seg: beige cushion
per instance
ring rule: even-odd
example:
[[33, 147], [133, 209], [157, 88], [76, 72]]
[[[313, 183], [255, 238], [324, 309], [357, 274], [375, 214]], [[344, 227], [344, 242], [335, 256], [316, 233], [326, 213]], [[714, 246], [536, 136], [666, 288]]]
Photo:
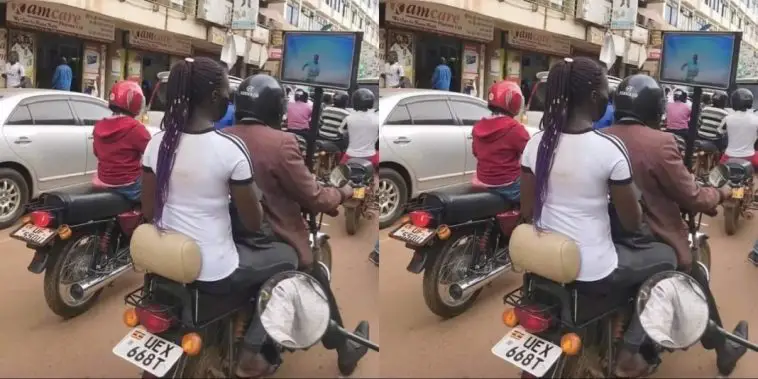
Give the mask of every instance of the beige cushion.
[[553, 232], [539, 232], [530, 224], [521, 224], [514, 229], [511, 236], [509, 245], [510, 255], [514, 266], [556, 282], [565, 284], [575, 281], [579, 273], [581, 260], [578, 246], [574, 241], [562, 234]]
[[153, 224], [143, 224], [136, 228], [131, 238], [130, 249], [132, 259], [135, 267], [161, 276], [180, 283], [186, 284], [195, 281], [200, 273], [202, 265], [202, 258], [199, 247], [194, 240], [180, 233], [159, 231]]

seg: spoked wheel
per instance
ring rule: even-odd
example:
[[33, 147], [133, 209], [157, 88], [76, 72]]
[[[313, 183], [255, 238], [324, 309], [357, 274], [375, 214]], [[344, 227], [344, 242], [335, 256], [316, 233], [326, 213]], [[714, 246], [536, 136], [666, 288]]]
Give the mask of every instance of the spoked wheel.
[[423, 293], [426, 304], [433, 313], [445, 318], [450, 318], [461, 314], [471, 307], [480, 293], [481, 289], [467, 296], [455, 300], [450, 294], [450, 286], [466, 278], [473, 257], [476, 237], [472, 234], [452, 238], [447, 242], [434, 260], [431, 268], [424, 271], [423, 284]]
[[47, 304], [54, 313], [66, 319], [75, 317], [87, 311], [96, 301], [102, 290], [77, 300], [71, 295], [71, 287], [75, 284], [90, 278], [93, 274], [89, 271], [96, 256], [99, 238], [93, 234], [77, 236], [63, 246], [60, 250], [51, 252], [52, 262], [45, 272], [44, 283], [44, 293]]
[[332, 252], [331, 247], [328, 241], [325, 241], [321, 246], [314, 250], [314, 261], [318, 261], [323, 263], [328, 269], [331, 274], [332, 268]]

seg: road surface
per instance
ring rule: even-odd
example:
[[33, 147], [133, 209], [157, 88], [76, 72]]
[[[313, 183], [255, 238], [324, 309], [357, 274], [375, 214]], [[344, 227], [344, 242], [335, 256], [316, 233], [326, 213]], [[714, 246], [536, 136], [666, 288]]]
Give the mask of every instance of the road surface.
[[[454, 319], [442, 320], [427, 309], [422, 294], [422, 276], [405, 271], [411, 255], [404, 245], [387, 237], [392, 228], [380, 231], [381, 256], [382, 262], [380, 277], [380, 300], [382, 331], [381, 373], [383, 377], [495, 378], [515, 377], [519, 374], [516, 369], [492, 354], [490, 350], [504, 335], [508, 329], [500, 320], [504, 308], [502, 296], [521, 285], [520, 276], [509, 272], [484, 290], [470, 310]], [[758, 235], [758, 219], [743, 224], [736, 235], [727, 237], [723, 230], [723, 218], [717, 217], [712, 220], [703, 220], [708, 225], [701, 229], [711, 236], [712, 260], [712, 288], [726, 326], [731, 329], [739, 319], [746, 318], [751, 324], [752, 341], [758, 341], [758, 303], [754, 299], [758, 291], [758, 268], [746, 262], [746, 256]], [[704, 350], [699, 344], [687, 351], [664, 355], [662, 366], [654, 377], [716, 377], [715, 352]], [[754, 377], [758, 369], [758, 354], [748, 351], [731, 377]]]
[[[101, 295], [100, 302], [87, 313], [70, 321], [63, 321], [47, 308], [42, 291], [42, 276], [29, 273], [26, 268], [33, 254], [22, 244], [7, 237], [12, 228], [0, 232], [0, 249], [3, 258], [0, 273], [3, 283], [0, 287], [0, 335], [4, 336], [0, 348], [0, 377], [46, 377], [133, 378], [139, 377], [139, 370], [112, 354], [111, 349], [129, 330], [121, 321], [124, 308], [123, 295], [141, 285], [139, 274], [130, 274], [118, 280]], [[336, 219], [325, 218], [326, 225], [323, 230], [330, 235], [333, 252], [333, 285], [346, 325], [352, 329], [361, 318], [370, 321], [372, 339], [379, 344], [378, 291], [378, 269], [366, 259], [376, 242], [377, 224], [364, 224], [358, 234], [348, 237], [344, 230], [344, 222], [341, 217]], [[336, 352], [324, 350], [320, 345], [306, 352], [284, 355], [284, 364], [275, 377], [337, 377]], [[370, 351], [356, 370], [354, 377], [375, 377], [379, 375], [379, 354]]]

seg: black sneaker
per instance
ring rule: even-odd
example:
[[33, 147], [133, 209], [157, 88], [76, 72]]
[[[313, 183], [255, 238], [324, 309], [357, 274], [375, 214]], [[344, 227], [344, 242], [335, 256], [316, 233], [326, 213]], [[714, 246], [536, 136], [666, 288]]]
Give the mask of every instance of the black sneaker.
[[[338, 358], [338, 367], [342, 376], [350, 376], [355, 370], [359, 361], [367, 354], [368, 348], [346, 339], [344, 344], [337, 348]], [[356, 328], [354, 332], [355, 334], [368, 339], [369, 337], [369, 323], [366, 321], [361, 321]]]
[[758, 252], [757, 252], [753, 250], [749, 253], [748, 257], [748, 261], [753, 264], [753, 265], [758, 266]]
[[[725, 377], [730, 375], [735, 368], [738, 361], [746, 352], [747, 348], [731, 341], [726, 340], [723, 346], [716, 348], [717, 354], [717, 365], [720, 375]], [[738, 323], [733, 332], [737, 336], [747, 339], [748, 337], [748, 323], [743, 320]]]
[[369, 256], [369, 261], [371, 262], [378, 267], [379, 265], [379, 253], [376, 251], [372, 251]]

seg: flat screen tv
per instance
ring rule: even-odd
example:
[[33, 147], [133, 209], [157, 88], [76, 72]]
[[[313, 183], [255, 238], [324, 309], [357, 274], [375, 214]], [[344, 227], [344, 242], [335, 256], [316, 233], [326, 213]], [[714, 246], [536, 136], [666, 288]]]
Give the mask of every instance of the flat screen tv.
[[664, 83], [728, 90], [735, 79], [742, 32], [676, 32], [663, 32], [661, 57], [659, 67], [659, 80]]
[[363, 33], [359, 32], [285, 32], [283, 38], [281, 82], [316, 87], [332, 88], [346, 90], [350, 89], [356, 81]]

